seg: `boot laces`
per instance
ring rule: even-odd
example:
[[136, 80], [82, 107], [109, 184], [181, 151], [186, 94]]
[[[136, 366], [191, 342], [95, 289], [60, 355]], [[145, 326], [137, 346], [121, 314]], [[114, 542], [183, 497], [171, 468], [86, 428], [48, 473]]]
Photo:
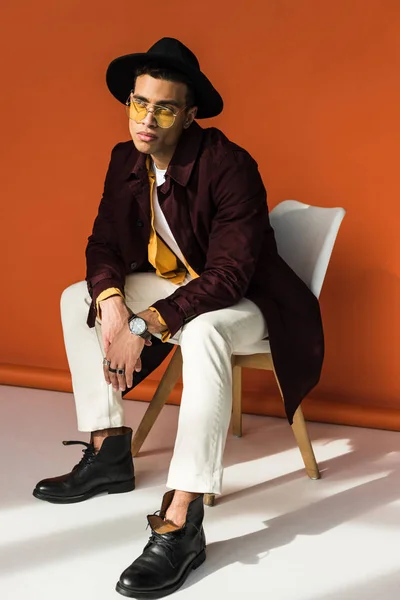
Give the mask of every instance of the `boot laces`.
[[148, 542], [147, 547], [154, 545], [156, 545], [165, 550], [165, 555], [172, 568], [175, 568], [176, 564], [175, 557], [175, 549], [178, 542], [181, 536], [176, 534], [174, 535], [160, 534], [154, 531], [150, 537]]
[[86, 448], [82, 450], [83, 454], [82, 458], [78, 464], [74, 466], [74, 470], [78, 468], [81, 468], [91, 464], [96, 458], [96, 453], [93, 445], [82, 441], [63, 441], [63, 445], [67, 446], [70, 445], [82, 445]]
[[[172, 568], [175, 568], [176, 564], [175, 559], [175, 551], [176, 545], [184, 533], [183, 529], [174, 531], [174, 535], [161, 534], [153, 530], [145, 549], [145, 550], [149, 548], [153, 545], [156, 545], [166, 550], [165, 555]], [[160, 511], [157, 511], [153, 514], [156, 515], [160, 513]], [[149, 526], [149, 523], [146, 528], [146, 530]]]

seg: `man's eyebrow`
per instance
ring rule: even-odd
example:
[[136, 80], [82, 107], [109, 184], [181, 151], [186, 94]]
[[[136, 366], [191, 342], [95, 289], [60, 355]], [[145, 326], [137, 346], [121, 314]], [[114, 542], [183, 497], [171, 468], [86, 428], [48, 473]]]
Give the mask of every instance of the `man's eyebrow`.
[[[180, 104], [174, 100], [170, 99], [164, 99], [166, 100], [161, 100], [157, 102], [157, 105], [170, 105], [175, 107], [178, 108], [180, 107]], [[134, 98], [140, 100], [144, 102], [149, 103], [150, 101], [146, 98], [137, 94], [133, 94]]]

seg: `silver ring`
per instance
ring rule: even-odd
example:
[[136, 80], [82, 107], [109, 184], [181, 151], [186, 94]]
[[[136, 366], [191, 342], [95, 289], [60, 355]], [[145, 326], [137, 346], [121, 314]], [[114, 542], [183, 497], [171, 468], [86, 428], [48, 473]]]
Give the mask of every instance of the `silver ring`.
[[125, 369], [117, 369], [117, 374], [120, 375], [124, 375], [125, 373]]
[[111, 363], [111, 361], [110, 361], [105, 358], [103, 360], [103, 366], [105, 366], [110, 367]]

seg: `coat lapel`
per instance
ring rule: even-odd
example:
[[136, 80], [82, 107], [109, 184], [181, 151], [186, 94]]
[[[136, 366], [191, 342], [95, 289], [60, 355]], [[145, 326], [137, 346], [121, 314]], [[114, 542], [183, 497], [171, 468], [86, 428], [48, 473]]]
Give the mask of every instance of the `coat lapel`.
[[197, 123], [193, 123], [189, 129], [184, 131], [167, 170], [165, 183], [158, 190], [158, 196], [161, 208], [177, 243], [189, 264], [197, 272], [203, 269], [204, 257], [196, 238], [191, 217], [190, 195], [188, 193], [187, 187], [199, 154], [203, 138], [203, 130]]
[[135, 200], [139, 206], [144, 218], [150, 224], [151, 220], [150, 205], [149, 199], [150, 189], [146, 164], [146, 155], [137, 151], [133, 144], [133, 160], [129, 161], [128, 168], [125, 174], [127, 181], [127, 185], [129, 192], [130, 198]]
[[183, 131], [180, 139], [168, 168], [167, 173], [171, 178], [185, 188], [188, 183], [200, 150], [203, 138], [203, 129], [195, 122], [193, 122], [189, 129]]

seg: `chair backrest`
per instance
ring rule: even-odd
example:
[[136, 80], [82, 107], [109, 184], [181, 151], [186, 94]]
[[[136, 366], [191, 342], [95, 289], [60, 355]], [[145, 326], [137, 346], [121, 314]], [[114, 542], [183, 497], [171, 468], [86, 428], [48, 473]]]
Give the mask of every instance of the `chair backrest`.
[[315, 296], [319, 296], [325, 276], [338, 231], [346, 211], [342, 208], [328, 208], [311, 206], [294, 200], [286, 200], [277, 205], [270, 213], [270, 221], [274, 230], [279, 254], [285, 261], [308, 286]]

